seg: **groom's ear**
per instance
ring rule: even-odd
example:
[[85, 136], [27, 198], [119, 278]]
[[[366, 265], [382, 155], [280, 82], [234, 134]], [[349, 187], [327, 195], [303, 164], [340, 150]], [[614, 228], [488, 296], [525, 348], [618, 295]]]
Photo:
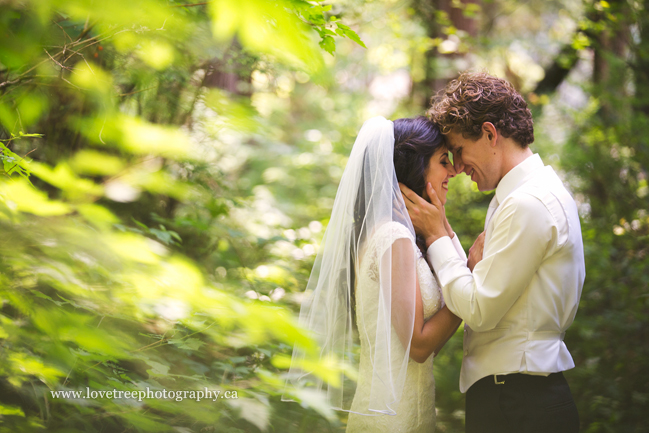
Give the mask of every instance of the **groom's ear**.
[[498, 136], [498, 132], [494, 125], [490, 122], [484, 122], [482, 127], [483, 129], [483, 134], [485, 134], [489, 142], [490, 146], [494, 147], [496, 144]]

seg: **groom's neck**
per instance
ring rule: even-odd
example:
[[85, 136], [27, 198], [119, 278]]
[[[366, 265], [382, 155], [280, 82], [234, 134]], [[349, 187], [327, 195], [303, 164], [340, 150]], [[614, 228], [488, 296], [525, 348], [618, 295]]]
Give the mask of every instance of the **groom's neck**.
[[517, 142], [510, 138], [504, 138], [502, 144], [503, 153], [502, 154], [502, 166], [501, 179], [511, 170], [531, 156], [533, 156], [533, 153], [529, 147], [522, 148]]

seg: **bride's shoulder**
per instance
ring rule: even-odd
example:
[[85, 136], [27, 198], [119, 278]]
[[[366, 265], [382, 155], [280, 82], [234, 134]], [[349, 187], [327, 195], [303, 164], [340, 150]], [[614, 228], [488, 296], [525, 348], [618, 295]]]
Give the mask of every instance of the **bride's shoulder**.
[[376, 229], [372, 238], [373, 242], [379, 245], [392, 244], [396, 239], [407, 238], [414, 242], [414, 236], [408, 227], [398, 222], [394, 221], [389, 221], [382, 224]]

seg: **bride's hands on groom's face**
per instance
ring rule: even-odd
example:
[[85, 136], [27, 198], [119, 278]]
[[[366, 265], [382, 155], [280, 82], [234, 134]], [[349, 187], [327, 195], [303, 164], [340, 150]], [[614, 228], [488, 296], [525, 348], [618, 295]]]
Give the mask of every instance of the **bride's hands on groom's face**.
[[426, 191], [431, 201], [430, 203], [425, 200], [406, 186], [399, 182], [400, 188], [410, 217], [414, 228], [416, 232], [424, 237], [426, 241], [426, 247], [428, 247], [439, 238], [444, 236], [448, 236], [446, 225], [447, 225], [444, 208], [436, 193], [429, 182], [427, 184]]

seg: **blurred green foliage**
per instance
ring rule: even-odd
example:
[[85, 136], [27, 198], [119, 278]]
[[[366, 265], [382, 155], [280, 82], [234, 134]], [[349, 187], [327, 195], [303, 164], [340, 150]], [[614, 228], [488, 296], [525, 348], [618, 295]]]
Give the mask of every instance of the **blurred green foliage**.
[[[297, 0], [247, 0], [240, 2], [217, 1], [194, 5], [164, 1], [66, 1], [0, 2], [0, 131], [3, 177], [0, 181], [0, 327], [0, 430], [8, 432], [35, 431], [240, 431], [267, 430], [284, 385], [274, 357], [289, 350], [295, 340], [312, 347], [289, 308], [244, 296], [244, 291], [271, 293], [275, 300], [296, 283], [292, 264], [261, 266], [269, 256], [267, 246], [284, 237], [252, 236], [232, 215], [245, 208], [246, 196], [234, 190], [216, 163], [219, 145], [200, 137], [202, 127], [263, 132], [253, 106], [243, 98], [251, 89], [221, 90], [201, 84], [213, 70], [216, 74], [229, 67], [235, 78], [243, 80], [260, 64], [316, 73], [325, 65], [319, 44], [333, 55], [336, 38], [346, 37], [363, 44], [355, 33], [320, 4]], [[238, 399], [202, 400], [56, 399], [50, 391], [85, 390], [236, 390]], [[298, 393], [292, 397], [305, 403], [299, 417], [334, 419], [320, 396]], [[334, 364], [315, 366], [325, 380], [338, 367]], [[219, 119], [198, 121], [200, 112]], [[220, 131], [203, 131], [213, 141]]]
[[[323, 396], [305, 391], [293, 397], [302, 404], [280, 402], [287, 357], [295, 340], [310, 341], [297, 327], [296, 315], [349, 152], [362, 122], [375, 114], [394, 118], [423, 114], [432, 95], [462, 69], [484, 69], [510, 80], [530, 101], [536, 121], [534, 150], [561, 173], [579, 204], [587, 259], [587, 278], [577, 319], [565, 338], [578, 366], [567, 373], [586, 432], [643, 431], [649, 402], [647, 336], [649, 311], [648, 232], [649, 102], [649, 26], [646, 1], [539, 1], [344, 0], [324, 3], [300, 0], [182, 1], [5, 0], [0, 2], [0, 218], [0, 432], [138, 431], [225, 432], [258, 431], [344, 431], [346, 415], [326, 408]], [[438, 432], [463, 432], [465, 399], [458, 389], [462, 337], [455, 335], [435, 360]], [[491, 194], [480, 193], [465, 175], [451, 179], [446, 213], [466, 250], [481, 231]], [[86, 390], [200, 390], [204, 388], [237, 391], [239, 398], [213, 401], [53, 399], [51, 390]], [[337, 365], [318, 365], [321, 377], [332, 377]]]

